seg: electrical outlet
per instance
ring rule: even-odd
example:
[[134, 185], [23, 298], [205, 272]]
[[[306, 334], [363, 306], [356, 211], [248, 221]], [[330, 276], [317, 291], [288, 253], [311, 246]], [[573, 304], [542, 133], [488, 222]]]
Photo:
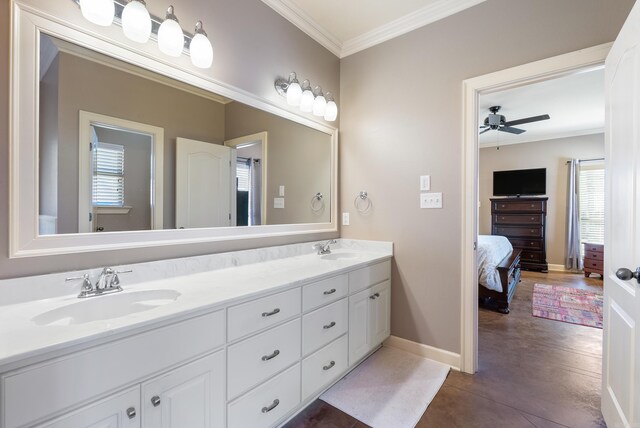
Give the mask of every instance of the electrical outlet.
[[350, 217], [348, 212], [344, 212], [343, 214], [342, 212], [342, 224], [343, 226], [347, 226], [350, 225]]
[[420, 190], [423, 191], [429, 191], [430, 189], [430, 176], [428, 175], [422, 175], [424, 176], [420, 176]]
[[285, 203], [285, 199], [283, 198], [274, 198], [274, 209], [284, 209]]

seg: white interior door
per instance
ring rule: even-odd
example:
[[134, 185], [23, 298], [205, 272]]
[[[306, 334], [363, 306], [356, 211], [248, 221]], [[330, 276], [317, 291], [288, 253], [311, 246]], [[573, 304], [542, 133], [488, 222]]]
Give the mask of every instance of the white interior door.
[[627, 268], [635, 271], [640, 262], [640, 121], [640, 110], [640, 5], [636, 4], [614, 44], [606, 62], [606, 88], [607, 94], [606, 109], [607, 113], [605, 147], [607, 165], [606, 170], [607, 175], [605, 213], [605, 254], [603, 367], [602, 412], [608, 427], [634, 427], [640, 425], [640, 330], [637, 325], [640, 321], [640, 286], [636, 278], [628, 278], [632, 272], [615, 272], [620, 268]]
[[231, 207], [232, 185], [233, 181], [232, 174], [235, 170], [231, 168], [233, 155], [231, 148], [220, 145], [177, 137], [176, 152], [176, 227], [180, 229], [223, 226], [231, 226]]

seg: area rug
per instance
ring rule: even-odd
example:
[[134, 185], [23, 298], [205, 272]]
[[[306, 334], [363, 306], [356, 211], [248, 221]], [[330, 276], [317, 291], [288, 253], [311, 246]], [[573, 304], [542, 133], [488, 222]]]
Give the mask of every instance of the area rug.
[[603, 296], [601, 291], [593, 291], [561, 286], [541, 284], [534, 284], [532, 307], [533, 316], [598, 328], [602, 329], [603, 311]]
[[394, 348], [382, 347], [345, 377], [320, 396], [322, 400], [366, 424], [374, 428], [409, 428], [415, 426], [444, 382], [450, 369], [447, 365]]

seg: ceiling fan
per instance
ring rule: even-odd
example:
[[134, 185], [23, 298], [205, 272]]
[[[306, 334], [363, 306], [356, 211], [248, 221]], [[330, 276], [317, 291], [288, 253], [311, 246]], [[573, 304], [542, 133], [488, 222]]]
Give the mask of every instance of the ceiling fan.
[[485, 124], [479, 127], [484, 130], [479, 133], [482, 134], [491, 130], [495, 130], [518, 135], [527, 131], [513, 126], [518, 125], [551, 119], [548, 114], [509, 121], [507, 123], [505, 116], [498, 114], [502, 106], [493, 106], [489, 108], [490, 114], [485, 118], [484, 123]]

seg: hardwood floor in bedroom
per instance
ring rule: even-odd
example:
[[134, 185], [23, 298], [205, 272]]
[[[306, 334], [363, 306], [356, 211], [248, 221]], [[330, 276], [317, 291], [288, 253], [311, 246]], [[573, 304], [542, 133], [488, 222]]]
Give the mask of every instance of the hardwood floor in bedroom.
[[[569, 286], [588, 289], [602, 289], [602, 279], [559, 273], [524, 272], [511, 305], [511, 314], [503, 315], [484, 308], [479, 310], [479, 371], [474, 376], [452, 371], [420, 421], [418, 427], [524, 427], [528, 428], [567, 427], [605, 427], [600, 410], [602, 330], [588, 327], [533, 317], [531, 313], [532, 290], [535, 283]], [[317, 399], [286, 425], [287, 428], [310, 427], [366, 427], [361, 422]]]

